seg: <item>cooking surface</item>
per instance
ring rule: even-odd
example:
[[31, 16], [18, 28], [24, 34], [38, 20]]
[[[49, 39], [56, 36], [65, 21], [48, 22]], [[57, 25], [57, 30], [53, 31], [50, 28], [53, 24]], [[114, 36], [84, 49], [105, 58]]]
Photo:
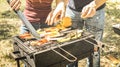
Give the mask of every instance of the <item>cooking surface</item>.
[[[88, 33], [83, 33], [83, 31], [77, 29], [75, 30], [71, 30], [63, 32], [62, 33], [62, 34], [66, 34], [61, 36], [51, 37], [52, 36], [45, 38], [47, 39], [43, 38], [42, 40], [42, 38], [39, 40], [38, 40], [31, 36], [27, 34], [24, 34], [27, 36], [25, 37], [22, 36], [24, 35], [15, 37], [15, 39], [17, 42], [21, 42], [22, 45], [26, 47], [32, 51], [36, 51], [45, 50], [51, 47], [60, 46], [64, 45], [65, 44], [69, 44], [73, 42], [78, 42], [76, 41], [80, 42], [78, 41], [83, 40], [89, 38], [90, 38], [94, 40], [92, 37], [94, 36]], [[86, 40], [86, 42], [90, 42], [88, 41]], [[79, 31], [81, 32], [78, 32]]]
[[[64, 62], [65, 65], [72, 62], [70, 62], [71, 61], [76, 61], [84, 58], [89, 56], [93, 53], [94, 49], [94, 45], [97, 45], [97, 43], [94, 39], [94, 36], [89, 33], [85, 32], [82, 32], [81, 36], [79, 37], [74, 38], [63, 42], [61, 42], [54, 40], [46, 43], [42, 46], [38, 45], [30, 45], [31, 41], [37, 41], [37, 40], [33, 38], [29, 39], [28, 37], [28, 39], [20, 38], [20, 36], [18, 36], [14, 37], [14, 41], [18, 44], [13, 45], [18, 47], [17, 48], [16, 50], [15, 48], [15, 51], [19, 50], [20, 52], [20, 54], [17, 54], [21, 57], [22, 56], [27, 56], [27, 60], [26, 60], [28, 64], [29, 65], [35, 67], [33, 66], [38, 67], [40, 66], [45, 67], [51, 67], [53, 65], [60, 64], [58, 63]], [[70, 59], [68, 60], [67, 60], [57, 53], [56, 52], [56, 51], [63, 55], [64, 56], [68, 58]], [[70, 56], [72, 55], [67, 54], [69, 53], [72, 54], [75, 57]], [[29, 57], [32, 57], [30, 60]], [[70, 33], [70, 29], [69, 32], [66, 33]], [[67, 51], [65, 52], [64, 53], [64, 50]], [[73, 31], [72, 29], [71, 31]], [[61, 50], [62, 48], [63, 50]], [[52, 61], [51, 59], [52, 57]], [[67, 53], [66, 52], [67, 52], [69, 52]], [[33, 61], [30, 61], [31, 60]]]

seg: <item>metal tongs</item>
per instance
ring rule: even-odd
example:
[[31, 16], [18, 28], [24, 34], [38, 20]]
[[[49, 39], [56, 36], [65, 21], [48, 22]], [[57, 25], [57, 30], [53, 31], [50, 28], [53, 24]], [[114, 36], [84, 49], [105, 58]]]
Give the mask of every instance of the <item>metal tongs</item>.
[[[20, 10], [14, 10], [14, 11], [22, 21], [31, 33], [36, 39], [40, 39], [40, 35], [39, 35], [31, 24], [24, 15]], [[8, 3], [10, 3], [10, 0], [7, 0]]]

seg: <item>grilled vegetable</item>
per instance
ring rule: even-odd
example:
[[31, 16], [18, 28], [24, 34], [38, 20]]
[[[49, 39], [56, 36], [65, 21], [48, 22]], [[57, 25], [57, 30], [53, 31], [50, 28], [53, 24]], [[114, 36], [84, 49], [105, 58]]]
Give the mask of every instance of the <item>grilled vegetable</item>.
[[78, 29], [77, 30], [73, 30], [69, 32], [67, 32], [67, 35], [62, 38], [61, 38], [56, 41], [60, 42], [64, 42], [68, 41], [72, 39], [76, 39], [80, 37], [81, 37], [83, 31]]
[[33, 36], [29, 33], [26, 33], [19, 35], [20, 38], [25, 39], [31, 39], [32, 37]]
[[72, 25], [72, 21], [70, 17], [64, 17], [60, 24], [64, 27], [68, 27]]
[[69, 17], [64, 17], [63, 20], [59, 21], [59, 22], [56, 26], [56, 28], [64, 30], [62, 29], [64, 29], [71, 26], [72, 24], [71, 18]]
[[59, 42], [65, 42], [70, 40], [70, 37], [64, 37], [57, 40]]
[[31, 41], [30, 45], [31, 44], [33, 46], [41, 46], [48, 42], [48, 40], [44, 38], [42, 39], [41, 39], [37, 41]]

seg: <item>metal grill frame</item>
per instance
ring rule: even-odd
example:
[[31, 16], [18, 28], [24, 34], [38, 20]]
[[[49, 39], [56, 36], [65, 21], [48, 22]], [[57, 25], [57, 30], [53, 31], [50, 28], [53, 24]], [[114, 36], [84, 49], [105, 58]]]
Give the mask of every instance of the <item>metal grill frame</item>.
[[[34, 50], [36, 51], [30, 49], [23, 43], [21, 39], [17, 38], [19, 37], [17, 36], [14, 37], [15, 44], [13, 45], [14, 47], [14, 52], [19, 52], [15, 54], [17, 56], [18, 60], [22, 60], [26, 65], [28, 67], [41, 67], [39, 66], [43, 67], [63, 67], [67, 64], [70, 63], [72, 62], [70, 62], [59, 55], [52, 50], [50, 49], [54, 49], [61, 53], [69, 58], [70, 58], [72, 57], [65, 55], [67, 54], [62, 53], [60, 49], [57, 47], [59, 46], [54, 46], [54, 47], [46, 49], [47, 50], [38, 51]], [[64, 49], [72, 54], [76, 57], [77, 57], [77, 58], [76, 62], [77, 61], [90, 56], [92, 57], [92, 55], [94, 51], [94, 45], [97, 45], [97, 43], [94, 39], [94, 36], [90, 34], [91, 35], [85, 36], [82, 38], [78, 39], [68, 42], [64, 43], [58, 47], [64, 48], [62, 49]], [[63, 66], [61, 66], [60, 62], [61, 63], [63, 63]], [[73, 45], [77, 45], [76, 47]], [[18, 66], [19, 67], [20, 67], [19, 63]], [[92, 66], [92, 61], [91, 64]], [[52, 58], [54, 59], [51, 59]]]

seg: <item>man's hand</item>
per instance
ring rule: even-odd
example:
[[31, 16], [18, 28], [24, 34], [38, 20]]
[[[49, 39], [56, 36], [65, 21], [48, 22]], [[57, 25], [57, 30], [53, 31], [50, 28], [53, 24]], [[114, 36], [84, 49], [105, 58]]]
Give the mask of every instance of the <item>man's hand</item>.
[[21, 4], [20, 0], [10, 0], [10, 5], [13, 10], [19, 10], [21, 5]]
[[95, 6], [96, 6], [94, 2], [95, 1], [92, 2], [84, 7], [83, 8], [81, 14], [81, 18], [86, 18], [93, 17], [94, 16], [96, 12], [96, 10]]
[[47, 20], [46, 18], [46, 23], [49, 25], [51, 25], [57, 21], [59, 18], [59, 20], [63, 18], [64, 16], [65, 11], [65, 7], [63, 2], [60, 2], [57, 6], [55, 10], [50, 12], [48, 15]]

